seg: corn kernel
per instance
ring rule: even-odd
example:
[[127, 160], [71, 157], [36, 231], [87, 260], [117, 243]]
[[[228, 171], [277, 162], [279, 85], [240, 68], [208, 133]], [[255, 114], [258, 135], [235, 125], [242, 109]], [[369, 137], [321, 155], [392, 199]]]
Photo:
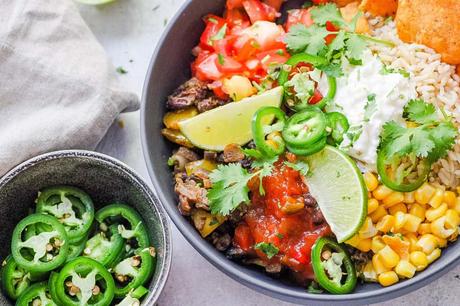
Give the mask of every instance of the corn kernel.
[[446, 216], [442, 216], [431, 223], [431, 232], [436, 236], [440, 238], [445, 239], [447, 238], [454, 233], [454, 229], [446, 229], [445, 224], [446, 220]]
[[375, 270], [371, 261], [369, 261], [365, 266], [362, 272], [363, 274], [364, 280], [367, 282], [377, 282], [377, 274]]
[[416, 269], [416, 267], [406, 260], [401, 260], [397, 265], [395, 268], [395, 272], [400, 276], [406, 278], [411, 278], [415, 275]]
[[371, 249], [371, 242], [372, 242], [371, 238], [367, 238], [365, 239], [361, 239], [356, 248], [362, 252], [369, 252]]
[[429, 223], [421, 223], [417, 231], [419, 235], [427, 234], [431, 233], [431, 224]]
[[403, 229], [408, 231], [409, 232], [417, 232], [419, 226], [422, 221], [422, 219], [416, 216], [410, 214], [406, 214], [406, 219], [407, 219], [403, 227]]
[[386, 209], [382, 206], [380, 205], [370, 216], [372, 222], [376, 223], [382, 218], [386, 215], [387, 215], [387, 213]]
[[385, 215], [375, 226], [377, 230], [382, 232], [385, 233], [390, 232], [393, 227], [395, 223], [395, 217], [391, 215]]
[[378, 275], [379, 274], [386, 272], [391, 270], [385, 266], [382, 261], [382, 257], [377, 253], [372, 257], [372, 262], [374, 269]]
[[398, 204], [391, 206], [388, 210], [391, 215], [395, 215], [398, 211], [405, 213], [407, 213], [407, 206], [403, 203], [398, 203]]
[[382, 249], [380, 250], [378, 254], [379, 254], [382, 262], [386, 267], [390, 269], [396, 266], [400, 259], [400, 257], [392, 248], [387, 245]]
[[410, 257], [410, 262], [415, 266], [417, 271], [421, 271], [425, 269], [428, 265], [428, 259], [426, 254], [420, 251], [415, 251], [411, 253], [410, 254], [409, 259]]
[[374, 199], [375, 198], [370, 198], [368, 202], [368, 215], [370, 215], [372, 213], [378, 208], [379, 204], [378, 200]]
[[367, 187], [370, 192], [374, 191], [378, 186], [378, 182], [379, 184], [377, 177], [371, 172], [366, 172], [363, 176]]
[[404, 203], [409, 204], [411, 204], [415, 202], [415, 193], [413, 192], [405, 192], [404, 195]]
[[370, 217], [366, 217], [365, 221], [362, 226], [358, 233], [359, 237], [359, 238], [363, 239], [370, 238], [376, 235], [378, 232], [372, 221]]
[[417, 203], [423, 204], [427, 204], [436, 192], [436, 189], [427, 183], [424, 183], [420, 188], [415, 191], [415, 195], [414, 196]]
[[441, 249], [437, 248], [434, 250], [428, 255], [427, 256], [428, 263], [430, 264], [440, 257], [441, 255]]
[[398, 282], [399, 280], [398, 275], [393, 271], [389, 271], [383, 273], [378, 276], [379, 283], [383, 286], [390, 286]]
[[356, 248], [359, 245], [360, 239], [358, 235], [354, 235], [354, 236], [345, 242], [347, 244]]
[[420, 237], [417, 243], [417, 245], [421, 247], [423, 252], [426, 254], [430, 254], [437, 246], [438, 244], [437, 240], [435, 236], [431, 234], [425, 234]]
[[373, 192], [373, 197], [380, 201], [384, 199], [388, 196], [394, 192], [394, 191], [384, 185], [379, 185]]
[[372, 238], [371, 246], [371, 250], [375, 253], [376, 253], [385, 247], [386, 245], [383, 241], [382, 237], [380, 236], [376, 236]]
[[418, 243], [418, 239], [416, 234], [414, 233], [408, 233], [404, 235], [404, 239], [408, 241], [409, 241], [410, 245], [410, 252], [419, 251], [423, 250], [422, 249], [417, 243]]
[[456, 196], [454, 192], [450, 191], [445, 191], [444, 194], [443, 198], [443, 202], [445, 202], [448, 206], [450, 208], [455, 208], [456, 200]]
[[424, 206], [425, 205], [423, 205], [416, 203], [412, 205], [409, 211], [410, 214], [418, 217], [423, 220], [425, 219], [425, 216], [426, 210]]
[[446, 218], [445, 225], [446, 223], [446, 227], [454, 229], [458, 227], [460, 224], [460, 217], [458, 212], [452, 209], [448, 209], [445, 214]]
[[442, 203], [444, 198], [444, 192], [443, 190], [438, 188], [435, 192], [433, 196], [429, 201], [428, 204], [434, 208], [435, 208], [439, 207]]
[[460, 214], [460, 198], [459, 196], [456, 200], [455, 207], [454, 209]]
[[451, 242], [452, 242], [456, 241], [459, 235], [459, 229], [458, 226], [455, 230], [454, 228], [454, 233], [450, 236], [448, 240]]
[[443, 248], [447, 247], [447, 239], [445, 239], [435, 236], [437, 241], [438, 245], [439, 248]]
[[445, 214], [447, 210], [447, 205], [446, 203], [442, 203], [439, 207], [435, 208], [431, 208], [426, 211], [425, 216], [427, 220], [431, 222], [439, 218]]
[[383, 204], [385, 208], [388, 208], [399, 203], [403, 203], [402, 202], [404, 199], [404, 195], [400, 192], [394, 192], [390, 194], [387, 197], [383, 199]]
[[399, 232], [405, 224], [407, 221], [407, 214], [406, 214], [402, 212], [397, 212], [395, 215], [395, 222], [393, 230], [396, 232]]

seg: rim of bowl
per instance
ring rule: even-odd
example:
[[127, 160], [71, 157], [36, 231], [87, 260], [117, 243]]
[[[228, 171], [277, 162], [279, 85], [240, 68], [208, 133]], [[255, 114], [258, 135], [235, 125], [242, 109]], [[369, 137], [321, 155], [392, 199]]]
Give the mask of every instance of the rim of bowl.
[[160, 270], [160, 274], [152, 292], [144, 299], [143, 304], [148, 305], [157, 301], [164, 288], [170, 272], [172, 257], [172, 243], [171, 230], [167, 218], [168, 215], [163, 206], [144, 180], [129, 166], [114, 158], [104, 154], [92, 151], [82, 150], [61, 150], [42, 154], [31, 158], [21, 163], [10, 170], [0, 179], [0, 189], [18, 175], [28, 169], [44, 161], [76, 157], [82, 158], [95, 159], [111, 165], [120, 169], [124, 172], [131, 176], [138, 185], [142, 192], [147, 195], [151, 202], [150, 207], [155, 210], [159, 217], [159, 222], [163, 232], [164, 258], [164, 263]]
[[159, 179], [154, 172], [153, 162], [149, 157], [150, 150], [147, 143], [147, 126], [146, 124], [148, 115], [146, 112], [147, 96], [150, 86], [150, 81], [155, 63], [159, 60], [158, 55], [171, 29], [194, 0], [187, 0], [178, 10], [167, 26], [160, 38], [150, 60], [149, 65], [143, 87], [141, 103], [141, 135], [142, 149], [148, 172], [159, 200], [178, 229], [190, 244], [208, 261], [222, 272], [236, 281], [240, 281], [252, 289], [257, 288], [259, 292], [269, 295], [273, 293], [279, 298], [287, 301], [324, 302], [330, 303], [333, 302], [350, 302], [373, 303], [398, 297], [420, 288], [426, 285], [447, 272], [453, 267], [460, 263], [460, 253], [450, 258], [445, 258], [442, 266], [437, 269], [425, 270], [416, 277], [408, 279], [388, 287], [383, 287], [370, 291], [354, 293], [343, 295], [321, 294], [314, 294], [293, 289], [282, 288], [276, 285], [273, 285], [248, 274], [240, 272], [234, 265], [237, 264], [228, 259], [221, 260], [215, 255], [216, 250], [203, 239], [187, 229], [186, 224], [187, 220], [180, 214], [175, 205], [170, 205], [163, 192], [160, 187]]

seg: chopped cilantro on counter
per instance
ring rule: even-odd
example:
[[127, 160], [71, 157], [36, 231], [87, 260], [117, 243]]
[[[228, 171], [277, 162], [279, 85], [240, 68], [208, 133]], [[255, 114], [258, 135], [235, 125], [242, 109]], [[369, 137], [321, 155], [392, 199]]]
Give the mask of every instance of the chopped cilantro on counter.
[[274, 256], [278, 254], [279, 250], [276, 246], [271, 243], [262, 242], [254, 245], [254, 248], [259, 250], [263, 252], [268, 258], [269, 259], [273, 258]]
[[120, 66], [116, 68], [116, 72], [118, 72], [120, 74], [126, 74], [129, 72], [127, 71], [121, 66]]

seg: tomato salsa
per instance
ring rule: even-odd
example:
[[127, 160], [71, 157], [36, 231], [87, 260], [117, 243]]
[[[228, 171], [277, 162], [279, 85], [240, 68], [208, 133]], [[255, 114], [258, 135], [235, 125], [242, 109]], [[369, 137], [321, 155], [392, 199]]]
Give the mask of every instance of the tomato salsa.
[[[245, 253], [259, 258], [266, 264], [280, 264], [294, 272], [294, 277], [300, 284], [312, 279], [314, 275], [311, 263], [311, 249], [316, 240], [320, 237], [331, 234], [330, 228], [321, 216], [319, 219], [314, 215], [321, 214], [314, 200], [311, 196], [301, 174], [285, 164], [281, 158], [275, 165], [271, 175], [263, 178], [264, 196], [259, 191], [259, 183], [256, 179], [250, 182], [249, 187], [252, 193], [252, 202], [243, 220], [236, 228], [233, 243]], [[259, 243], [271, 244], [278, 250], [277, 254], [271, 257], [258, 248], [253, 247]]]

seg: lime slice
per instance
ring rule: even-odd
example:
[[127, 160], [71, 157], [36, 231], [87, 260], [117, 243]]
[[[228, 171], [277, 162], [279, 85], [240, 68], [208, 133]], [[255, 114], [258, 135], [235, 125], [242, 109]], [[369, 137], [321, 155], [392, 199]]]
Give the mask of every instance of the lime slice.
[[332, 232], [336, 235], [338, 242], [346, 241], [359, 231], [367, 215], [368, 192], [361, 172], [353, 160], [340, 150], [331, 146], [326, 146], [324, 150], [311, 156], [305, 158], [310, 167], [311, 176], [307, 177], [307, 184], [313, 197], [317, 200], [319, 206], [327, 222], [331, 228]]
[[75, 1], [83, 4], [92, 5], [100, 5], [109, 3], [114, 1], [116, 0], [75, 0]]
[[232, 143], [242, 145], [248, 142], [252, 139], [252, 135], [251, 124], [254, 113], [260, 108], [266, 106], [274, 106], [279, 107], [282, 101], [283, 87], [277, 87], [259, 95], [247, 98], [237, 102], [233, 102], [206, 112], [186, 120], [180, 122], [179, 125], [181, 131], [196, 147], [208, 150], [222, 151], [225, 146]]

